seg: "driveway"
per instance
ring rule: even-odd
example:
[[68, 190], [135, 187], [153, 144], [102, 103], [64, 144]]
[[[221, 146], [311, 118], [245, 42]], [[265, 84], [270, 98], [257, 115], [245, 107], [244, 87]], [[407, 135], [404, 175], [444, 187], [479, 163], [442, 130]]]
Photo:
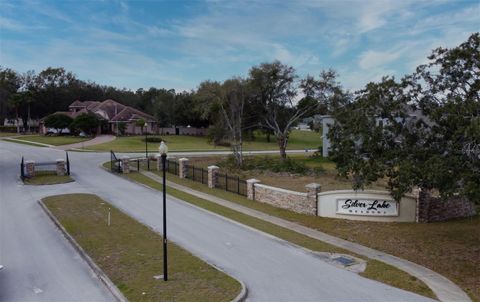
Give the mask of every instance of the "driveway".
[[[354, 273], [333, 266], [321, 260], [313, 254], [279, 239], [195, 207], [168, 195], [168, 217], [169, 239], [203, 259], [245, 282], [249, 290], [249, 301], [345, 301], [352, 302], [359, 301], [384, 302], [433, 301], [427, 298], [361, 277]], [[109, 154], [81, 153], [70, 153], [73, 176], [77, 182], [67, 185], [48, 187], [18, 187], [15, 192], [20, 191], [30, 198], [25, 198], [23, 210], [17, 209], [17, 203], [8, 202], [9, 206], [4, 208], [2, 203], [2, 212], [8, 211], [9, 218], [2, 229], [8, 228], [9, 232], [1, 231], [0, 238], [2, 244], [6, 236], [6, 257], [0, 258], [7, 267], [17, 261], [15, 252], [19, 249], [28, 250], [23, 257], [36, 254], [36, 249], [48, 248], [38, 243], [31, 248], [26, 241], [15, 245], [11, 232], [16, 234], [15, 226], [18, 220], [25, 220], [27, 213], [37, 213], [37, 224], [42, 222], [49, 227], [48, 219], [41, 214], [35, 200], [47, 195], [72, 192], [89, 192], [100, 196], [140, 221], [161, 233], [162, 225], [162, 209], [161, 194], [113, 175], [99, 168], [99, 164], [109, 159]], [[17, 164], [22, 154], [27, 159], [56, 159], [59, 151], [0, 142], [0, 149], [5, 150], [2, 154], [2, 181], [8, 183], [17, 169]], [[59, 237], [58, 241], [62, 243], [61, 235], [54, 231], [51, 225], [47, 236]], [[76, 274], [80, 274], [86, 269], [79, 264]], [[4, 283], [10, 277], [0, 275], [0, 283]], [[28, 274], [29, 270], [19, 269], [19, 273]], [[0, 289], [13, 292], [7, 285]], [[8, 176], [4, 173], [5, 169], [3, 165], [8, 165]], [[44, 234], [34, 241], [43, 241]], [[66, 249], [64, 257], [69, 257]]]

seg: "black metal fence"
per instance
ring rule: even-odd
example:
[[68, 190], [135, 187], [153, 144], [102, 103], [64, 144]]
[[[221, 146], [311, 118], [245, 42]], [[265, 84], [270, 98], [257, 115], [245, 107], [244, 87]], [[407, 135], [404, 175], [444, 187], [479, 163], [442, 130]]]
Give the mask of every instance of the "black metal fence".
[[240, 195], [247, 196], [247, 185], [246, 180], [240, 179], [240, 177], [238, 176], [229, 176], [227, 173], [223, 174], [219, 173], [218, 176], [217, 187], [225, 190], [231, 192], [236, 193]]
[[[239, 178], [241, 177], [228, 175], [227, 173], [223, 174], [218, 174], [217, 188], [223, 189], [229, 192], [236, 193], [243, 196], [247, 196], [247, 185], [246, 180]], [[157, 159], [141, 157], [142, 158], [133, 158], [129, 160], [130, 166], [129, 164], [130, 171], [139, 171], [143, 170], [150, 171], [156, 171]], [[193, 165], [188, 165], [187, 168], [186, 178], [203, 184], [208, 184], [208, 169], [196, 167]], [[166, 172], [179, 176], [179, 165], [178, 161], [166, 159]], [[121, 161], [116, 157], [114, 152], [111, 150], [111, 168], [112, 172], [122, 173]]]
[[111, 158], [110, 163], [111, 167], [111, 172], [121, 173], [122, 172], [121, 161], [116, 157], [115, 153], [111, 150], [110, 152]]

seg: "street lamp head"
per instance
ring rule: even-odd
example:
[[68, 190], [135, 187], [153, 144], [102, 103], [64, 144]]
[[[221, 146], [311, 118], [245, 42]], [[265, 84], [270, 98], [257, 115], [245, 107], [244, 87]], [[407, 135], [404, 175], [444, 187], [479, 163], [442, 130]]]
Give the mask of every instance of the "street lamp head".
[[160, 155], [166, 155], [168, 152], [168, 148], [164, 141], [163, 141], [160, 143], [159, 150]]
[[148, 127], [148, 123], [146, 122], [145, 121], [144, 127]]

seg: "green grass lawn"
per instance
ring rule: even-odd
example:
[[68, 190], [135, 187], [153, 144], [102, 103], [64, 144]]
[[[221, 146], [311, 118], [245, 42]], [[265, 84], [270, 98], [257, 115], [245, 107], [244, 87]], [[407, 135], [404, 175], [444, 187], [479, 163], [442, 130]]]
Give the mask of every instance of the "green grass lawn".
[[16, 133], [4, 132], [0, 132], [0, 137], [7, 137], [20, 136], [21, 134]]
[[[162, 237], [145, 226], [96, 196], [88, 194], [70, 194], [48, 197], [42, 200], [67, 231], [106, 274], [125, 296], [131, 302], [164, 301], [230, 301], [237, 296], [241, 288], [240, 284], [234, 279], [204, 262], [171, 242], [168, 242], [169, 260], [169, 281], [158, 280], [153, 277], [163, 273], [163, 258]], [[110, 208], [111, 214], [111, 225], [107, 226], [107, 216]]]
[[[168, 194], [176, 197], [190, 203], [257, 229], [311, 250], [321, 252], [331, 252], [349, 254], [361, 258], [365, 258], [360, 256], [323, 242], [273, 224], [238, 212], [178, 190], [168, 187]], [[433, 293], [423, 282], [396, 268], [379, 261], [368, 259], [368, 263], [366, 271], [360, 274], [365, 277], [385, 283], [400, 288], [430, 297], [436, 297]], [[268, 210], [290, 212], [284, 210], [272, 207], [264, 204], [254, 203], [241, 196], [217, 189], [212, 190], [204, 185], [187, 180], [182, 180], [175, 176], [168, 174], [169, 180], [173, 181], [186, 185], [191, 185], [195, 189], [206, 189], [204, 192], [211, 194], [213, 191], [216, 196], [248, 206], [252, 204], [257, 205], [261, 208], [266, 205]], [[124, 174], [125, 177], [160, 191], [162, 190], [161, 184], [139, 173]], [[110, 166], [110, 162], [106, 162], [103, 166], [108, 169]]]
[[58, 146], [59, 145], [64, 145], [78, 143], [84, 141], [90, 140], [91, 138], [92, 137], [87, 137], [65, 136], [53, 136], [35, 135], [31, 135], [33, 136], [18, 137], [15, 139], [20, 139], [26, 141], [36, 143], [41, 143], [45, 144]]
[[[209, 189], [206, 185], [186, 179], [181, 179], [177, 176], [168, 173], [169, 180], [189, 187], [196, 190], [219, 197], [268, 214], [275, 216], [354, 242], [409, 260], [429, 268], [449, 278], [467, 292], [474, 301], [480, 301], [480, 289], [478, 275], [480, 268], [480, 262], [478, 256], [480, 252], [480, 216], [452, 221], [433, 223], [387, 223], [334, 219], [300, 214], [265, 204], [251, 201], [242, 196], [219, 189]], [[131, 175], [139, 175], [135, 173]]]
[[56, 171], [36, 171], [35, 176], [31, 178], [26, 178], [24, 181], [25, 184], [30, 185], [49, 185], [66, 183], [75, 181], [68, 175], [60, 176], [56, 175]]
[[[216, 146], [209, 144], [206, 137], [194, 136], [185, 136], [181, 135], [177, 136], [172, 135], [163, 137], [168, 145], [170, 151], [188, 151], [219, 150], [217, 151], [229, 150], [229, 147]], [[108, 151], [112, 150], [116, 152], [145, 152], [145, 145], [144, 136], [129, 136], [125, 137], [119, 137], [111, 142], [88, 147], [88, 149], [98, 151]], [[322, 144], [319, 133], [308, 131], [299, 131], [295, 130], [291, 132], [288, 148], [289, 150], [298, 149], [316, 149]], [[244, 150], [278, 150], [278, 147], [273, 136], [271, 138], [271, 142], [267, 142], [265, 136], [257, 136], [254, 142], [244, 142]], [[148, 143], [148, 150], [151, 152], [158, 152], [159, 143]]]

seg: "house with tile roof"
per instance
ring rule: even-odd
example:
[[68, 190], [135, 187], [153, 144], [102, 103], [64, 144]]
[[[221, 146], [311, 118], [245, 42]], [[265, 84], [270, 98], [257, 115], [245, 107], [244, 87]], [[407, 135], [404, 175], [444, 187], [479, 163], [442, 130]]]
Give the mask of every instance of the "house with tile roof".
[[[121, 134], [132, 135], [142, 134], [146, 132], [151, 133], [157, 133], [158, 129], [157, 122], [153, 116], [131, 107], [117, 102], [111, 99], [108, 99], [102, 102], [96, 101], [83, 101], [76, 100], [68, 107], [69, 111], [53, 113], [56, 114], [64, 114], [74, 118], [83, 113], [91, 113], [97, 116], [100, 121], [100, 125], [97, 130], [97, 134], [113, 134], [117, 135]], [[44, 134], [48, 132], [43, 123], [44, 117], [40, 122], [40, 132]], [[147, 127], [143, 127], [137, 126], [137, 120], [145, 120]]]

